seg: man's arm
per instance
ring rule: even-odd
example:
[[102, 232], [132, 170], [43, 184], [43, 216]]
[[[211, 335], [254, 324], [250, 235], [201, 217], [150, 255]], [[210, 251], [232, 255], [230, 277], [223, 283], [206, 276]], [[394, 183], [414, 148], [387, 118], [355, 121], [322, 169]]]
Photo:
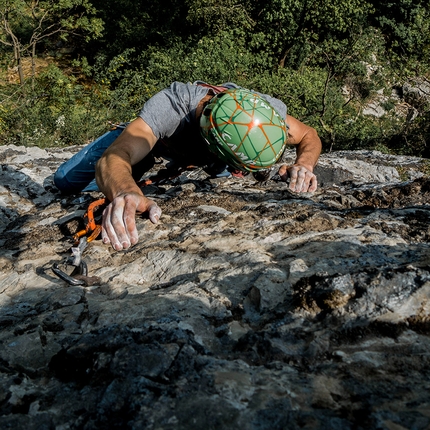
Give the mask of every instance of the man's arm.
[[287, 124], [289, 125], [288, 136], [288, 144], [296, 145], [296, 159], [294, 165], [290, 166], [283, 165], [279, 170], [279, 174], [285, 182], [289, 176], [290, 180], [289, 188], [294, 191], [299, 192], [314, 192], [317, 188], [317, 178], [312, 172], [318, 160], [322, 148], [321, 141], [315, 129], [288, 115], [287, 116]]
[[96, 165], [96, 180], [100, 189], [111, 203], [107, 207], [103, 213], [102, 232], [103, 243], [111, 243], [115, 250], [126, 249], [138, 242], [138, 236], [135, 221], [136, 213], [149, 212], [149, 218], [153, 223], [157, 223], [161, 214], [161, 210], [155, 202], [146, 198], [132, 176], [132, 166], [140, 161], [149, 154], [157, 140], [151, 129], [141, 118], [137, 119], [130, 123], [115, 141], [105, 152]]

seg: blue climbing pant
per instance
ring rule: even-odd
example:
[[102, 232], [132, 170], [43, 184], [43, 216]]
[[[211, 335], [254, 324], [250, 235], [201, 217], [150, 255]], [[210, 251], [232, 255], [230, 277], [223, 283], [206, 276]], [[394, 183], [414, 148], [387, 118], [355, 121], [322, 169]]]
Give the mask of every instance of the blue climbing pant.
[[109, 131], [104, 134], [91, 143], [86, 146], [68, 160], [61, 164], [55, 173], [54, 178], [54, 182], [57, 188], [64, 194], [71, 194], [83, 191], [98, 191], [98, 187], [95, 180], [95, 167], [97, 162], [105, 151], [122, 132], [124, 128], [116, 128], [115, 130]]
[[[57, 188], [64, 194], [72, 194], [81, 192], [100, 191], [95, 180], [95, 167], [97, 162], [108, 147], [112, 144], [125, 128], [122, 124], [115, 129], [108, 132], [101, 136], [74, 155], [68, 160], [61, 164], [54, 175], [54, 182]], [[141, 178], [143, 174], [152, 168], [154, 164], [154, 158], [151, 153], [141, 161], [132, 167], [132, 172], [133, 178], [137, 181]]]

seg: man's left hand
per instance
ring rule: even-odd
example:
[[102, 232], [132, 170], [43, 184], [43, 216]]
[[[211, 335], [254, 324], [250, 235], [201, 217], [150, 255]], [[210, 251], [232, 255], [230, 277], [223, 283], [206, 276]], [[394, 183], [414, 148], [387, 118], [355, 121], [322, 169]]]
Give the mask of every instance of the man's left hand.
[[289, 189], [296, 192], [314, 192], [317, 188], [317, 178], [315, 174], [310, 170], [306, 167], [301, 165], [294, 165], [292, 166], [282, 165], [279, 170], [279, 174], [282, 180], [286, 182], [288, 178], [290, 178]]

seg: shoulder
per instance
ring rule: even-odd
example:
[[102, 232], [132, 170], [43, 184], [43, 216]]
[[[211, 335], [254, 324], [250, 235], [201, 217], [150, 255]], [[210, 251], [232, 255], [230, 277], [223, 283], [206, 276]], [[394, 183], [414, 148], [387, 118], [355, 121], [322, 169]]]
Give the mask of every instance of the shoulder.
[[144, 105], [139, 115], [151, 128], [155, 136], [158, 138], [170, 137], [175, 132], [182, 129], [185, 125], [194, 123], [197, 107], [202, 99], [207, 95], [208, 89], [191, 83], [173, 82], [170, 86], [160, 91], [150, 98]]
[[189, 83], [173, 82], [171, 85], [165, 88], [154, 95], [146, 102], [142, 110], [143, 111], [154, 110], [159, 113], [173, 110], [186, 115], [194, 111], [202, 98], [206, 96], [208, 92], [208, 88], [203, 87]]
[[198, 101], [206, 95], [209, 89], [192, 83], [173, 82], [171, 85], [160, 92], [165, 95], [172, 99], [173, 102], [193, 103], [197, 100]]

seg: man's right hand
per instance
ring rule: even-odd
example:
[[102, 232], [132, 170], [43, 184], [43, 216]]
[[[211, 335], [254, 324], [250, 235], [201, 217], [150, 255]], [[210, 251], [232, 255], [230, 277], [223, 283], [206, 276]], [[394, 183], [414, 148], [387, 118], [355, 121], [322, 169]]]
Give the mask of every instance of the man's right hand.
[[111, 244], [116, 251], [127, 249], [138, 242], [138, 234], [135, 220], [136, 214], [147, 212], [152, 223], [158, 223], [161, 213], [161, 209], [156, 203], [137, 192], [130, 192], [115, 197], [109, 205], [105, 209], [103, 213], [102, 230], [102, 239], [105, 244]]
[[148, 212], [149, 218], [153, 223], [157, 223], [161, 215], [161, 210], [155, 202], [146, 198], [132, 176], [132, 167], [145, 158], [158, 140], [149, 126], [139, 117], [130, 123], [112, 144], [106, 149], [96, 166], [96, 180], [101, 192], [105, 194], [106, 198], [111, 201], [103, 213], [102, 232], [103, 243], [110, 243], [115, 250], [119, 251], [128, 248], [138, 242], [138, 236], [135, 219], [136, 214]]

